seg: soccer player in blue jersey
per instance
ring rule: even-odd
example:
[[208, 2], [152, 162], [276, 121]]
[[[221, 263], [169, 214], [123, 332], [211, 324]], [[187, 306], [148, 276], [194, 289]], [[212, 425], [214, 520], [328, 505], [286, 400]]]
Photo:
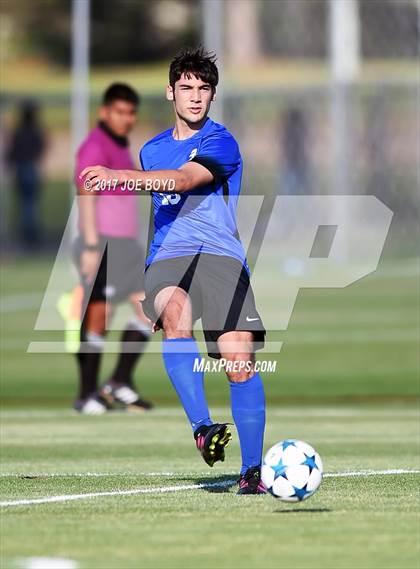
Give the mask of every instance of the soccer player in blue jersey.
[[172, 101], [175, 114], [175, 126], [154, 137], [141, 149], [140, 160], [143, 170], [112, 170], [94, 164], [82, 172], [81, 177], [90, 184], [118, 182], [146, 190], [153, 188], [154, 236], [146, 262], [144, 311], [155, 324], [155, 329], [163, 328], [163, 359], [168, 374], [191, 424], [196, 445], [206, 463], [210, 465], [225, 459], [225, 448], [232, 437], [227, 424], [212, 422], [204, 391], [204, 373], [196, 363], [201, 361], [198, 346], [193, 335], [193, 322], [201, 318], [209, 356], [222, 359], [230, 387], [232, 413], [240, 441], [242, 460], [238, 494], [260, 494], [265, 492], [260, 476], [265, 420], [265, 398], [262, 380], [255, 368], [255, 351], [264, 345], [265, 331], [255, 305], [245, 253], [237, 232], [235, 212], [241, 185], [242, 161], [237, 142], [225, 127], [212, 121], [208, 116], [218, 82], [218, 73], [214, 56], [200, 49], [185, 50], [170, 64], [167, 100]]

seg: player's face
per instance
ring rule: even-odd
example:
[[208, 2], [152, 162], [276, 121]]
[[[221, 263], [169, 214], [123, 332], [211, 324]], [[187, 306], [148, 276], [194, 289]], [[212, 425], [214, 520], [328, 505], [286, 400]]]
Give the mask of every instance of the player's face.
[[169, 85], [167, 95], [169, 99], [174, 101], [175, 110], [178, 116], [190, 124], [196, 124], [203, 120], [207, 115], [209, 111], [211, 102], [215, 95], [211, 86], [193, 75], [188, 76], [182, 75], [180, 79], [175, 83], [174, 90]]
[[118, 136], [122, 136], [124, 137], [128, 135], [134, 126], [137, 118], [137, 106], [130, 102], [121, 100], [117, 100], [108, 105], [103, 105], [100, 110], [100, 118], [105, 122], [112, 132]]

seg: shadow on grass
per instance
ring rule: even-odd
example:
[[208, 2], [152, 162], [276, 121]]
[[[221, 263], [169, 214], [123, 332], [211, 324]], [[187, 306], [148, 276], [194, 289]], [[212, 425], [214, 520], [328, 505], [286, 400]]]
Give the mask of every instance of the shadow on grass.
[[205, 478], [201, 477], [194, 480], [195, 484], [203, 484], [202, 490], [211, 493], [229, 493], [230, 488], [234, 487], [236, 485], [236, 481], [232, 475], [221, 475], [223, 476], [207, 477]]

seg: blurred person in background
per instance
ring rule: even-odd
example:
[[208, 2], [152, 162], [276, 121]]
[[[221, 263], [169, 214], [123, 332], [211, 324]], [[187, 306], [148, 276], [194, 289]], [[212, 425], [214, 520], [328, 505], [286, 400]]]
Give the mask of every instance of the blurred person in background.
[[389, 141], [393, 139], [390, 135], [389, 120], [390, 115], [386, 97], [382, 94], [376, 97], [369, 111], [369, 119], [366, 123], [366, 149], [364, 153], [368, 166], [367, 194], [378, 195], [390, 208], [395, 208], [395, 197], [393, 194], [390, 172], [390, 162], [388, 154], [389, 150]]
[[[297, 107], [290, 107], [284, 114], [281, 121], [280, 131], [283, 158], [279, 186], [279, 194], [289, 196], [298, 196], [309, 195], [313, 193], [313, 188], [311, 180], [311, 166], [308, 153], [309, 137], [308, 121], [304, 111]], [[284, 262], [282, 269], [286, 274], [296, 276], [303, 274], [305, 269], [301, 260], [291, 255]], [[280, 240], [287, 239], [290, 232], [299, 222], [295, 215], [289, 214], [287, 220], [283, 220], [278, 229]], [[305, 207], [303, 203], [300, 207]]]
[[[75, 240], [73, 251], [80, 275], [83, 288], [81, 313], [80, 346], [77, 356], [80, 378], [80, 390], [73, 407], [83, 414], [103, 414], [115, 403], [123, 405], [130, 411], [144, 411], [152, 408], [151, 403], [140, 398], [133, 384], [133, 371], [150, 337], [151, 327], [143, 312], [140, 302], [144, 297], [143, 284], [144, 251], [138, 242], [138, 198], [134, 191], [129, 195], [120, 191], [90, 192], [80, 185], [79, 174], [88, 164], [100, 162], [111, 168], [135, 168], [128, 146], [128, 135], [136, 123], [138, 107], [140, 100], [138, 95], [129, 85], [114, 83], [105, 91], [99, 113], [100, 120], [81, 145], [77, 153], [75, 177], [79, 195], [79, 235]], [[114, 313], [115, 305], [129, 299], [136, 315], [127, 325], [121, 336], [121, 350], [113, 373], [98, 392], [98, 376], [107, 323]], [[81, 289], [75, 288], [75, 296]]]
[[286, 112], [283, 118], [281, 126], [281, 134], [284, 169], [281, 181], [281, 193], [288, 195], [300, 195], [312, 193], [310, 178], [310, 163], [308, 155], [308, 126], [306, 117], [303, 111], [297, 108], [290, 108]]
[[9, 146], [6, 156], [7, 162], [14, 175], [17, 198], [20, 237], [25, 248], [30, 249], [36, 248], [40, 243], [41, 232], [39, 208], [41, 189], [40, 163], [46, 147], [46, 137], [39, 120], [39, 110], [37, 104], [32, 101], [26, 101], [21, 105], [18, 123], [11, 135]]

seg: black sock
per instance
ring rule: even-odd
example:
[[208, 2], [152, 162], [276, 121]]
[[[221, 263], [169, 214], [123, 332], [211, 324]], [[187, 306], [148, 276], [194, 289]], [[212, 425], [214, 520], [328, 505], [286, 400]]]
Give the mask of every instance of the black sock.
[[79, 399], [85, 399], [97, 391], [98, 376], [102, 352], [100, 348], [88, 344], [85, 326], [83, 321], [81, 328], [80, 338], [83, 345], [77, 356], [79, 368]]
[[[149, 335], [142, 332], [129, 326], [123, 332], [121, 336], [121, 351], [114, 371], [111, 377], [115, 382], [127, 384], [133, 387], [133, 377], [132, 377], [134, 369], [145, 348], [145, 344], [149, 341]], [[133, 343], [141, 343], [143, 345], [135, 346], [135, 351], [133, 351]]]

